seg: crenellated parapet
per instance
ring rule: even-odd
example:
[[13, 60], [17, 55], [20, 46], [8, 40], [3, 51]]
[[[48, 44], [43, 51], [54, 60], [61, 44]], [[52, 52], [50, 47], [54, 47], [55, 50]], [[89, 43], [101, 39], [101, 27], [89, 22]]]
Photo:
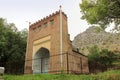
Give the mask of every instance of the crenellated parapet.
[[[30, 25], [31, 26], [29, 27], [34, 26], [39, 23], [44, 21], [47, 20], [47, 19], [59, 14], [60, 12], [61, 11], [57, 11], [54, 13], [50, 14], [50, 15], [43, 18]], [[67, 16], [63, 11], [62, 13], [66, 18]]]

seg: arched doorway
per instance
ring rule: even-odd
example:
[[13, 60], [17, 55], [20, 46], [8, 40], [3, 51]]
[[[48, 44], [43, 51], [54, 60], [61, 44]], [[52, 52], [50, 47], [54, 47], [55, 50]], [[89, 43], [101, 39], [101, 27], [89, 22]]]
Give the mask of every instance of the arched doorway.
[[49, 50], [45, 48], [41, 47], [43, 48], [40, 48], [34, 56], [33, 65], [33, 73], [35, 74], [44, 73], [48, 73], [49, 63], [49, 58], [50, 54], [49, 56]]

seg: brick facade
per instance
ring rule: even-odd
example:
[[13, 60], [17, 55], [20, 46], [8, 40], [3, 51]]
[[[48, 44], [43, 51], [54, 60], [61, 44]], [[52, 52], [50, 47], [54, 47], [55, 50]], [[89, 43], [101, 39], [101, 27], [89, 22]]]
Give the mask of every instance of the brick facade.
[[[43, 47], [49, 50], [49, 52], [50, 56], [57, 55], [61, 54], [60, 53], [60, 11], [57, 11], [57, 12], [50, 15], [40, 20], [35, 23], [30, 25], [29, 29], [29, 33], [27, 49], [26, 54], [25, 70], [24, 73], [27, 74], [32, 74], [33, 72], [33, 67], [32, 69], [33, 63], [33, 58], [34, 56], [41, 47]], [[87, 73], [89, 72], [88, 67], [88, 62], [87, 57], [78, 53], [78, 52], [73, 51], [73, 49], [69, 38], [68, 31], [67, 17], [65, 13], [63, 11], [62, 14], [62, 43], [63, 47], [62, 49], [62, 53], [70, 53], [67, 55], [62, 55], [63, 59], [63, 63], [62, 69], [66, 71], [69, 70], [69, 73], [76, 72], [78, 71], [79, 73]], [[60, 56], [55, 56], [57, 57], [50, 57], [49, 62], [49, 73], [59, 73], [61, 71], [60, 60]], [[76, 62], [82, 64], [83, 64], [82, 67], [83, 70], [80, 72], [79, 67], [75, 65], [73, 69], [73, 65], [70, 63], [68, 63], [68, 65], [66, 60], [69, 60], [69, 62]], [[75, 56], [79, 57], [77, 61], [77, 58]], [[74, 55], [74, 57], [72, 56], [70, 55]], [[68, 70], [68, 66], [69, 64], [69, 68]]]

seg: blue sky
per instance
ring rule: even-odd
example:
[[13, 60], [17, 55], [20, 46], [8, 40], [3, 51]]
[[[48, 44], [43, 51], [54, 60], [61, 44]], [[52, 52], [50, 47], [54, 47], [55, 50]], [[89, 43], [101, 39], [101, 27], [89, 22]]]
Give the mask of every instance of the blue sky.
[[44, 17], [49, 15], [50, 14], [59, 10], [59, 6], [62, 5], [62, 10], [67, 14], [68, 18], [68, 27], [71, 40], [73, 40], [76, 35], [86, 30], [87, 27], [88, 29], [88, 25], [87, 22], [80, 19], [81, 15], [79, 5], [80, 2], [81, 4], [81, 0], [0, 0], [0, 17], [5, 18], [6, 18], [9, 23], [15, 23], [16, 27], [20, 30], [25, 29], [23, 28], [27, 28], [29, 27], [27, 21], [33, 23], [43, 18]]

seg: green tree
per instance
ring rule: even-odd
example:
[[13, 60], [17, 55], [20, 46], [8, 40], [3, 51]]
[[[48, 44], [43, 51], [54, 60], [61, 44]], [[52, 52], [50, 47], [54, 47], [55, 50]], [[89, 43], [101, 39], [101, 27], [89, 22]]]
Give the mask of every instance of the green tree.
[[89, 50], [89, 53], [88, 57], [90, 61], [97, 61], [100, 51], [97, 45], [95, 45], [91, 47], [87, 50]]
[[6, 20], [1, 18], [0, 19], [0, 66], [4, 66], [7, 73], [13, 73], [13, 74], [17, 73], [15, 74], [19, 73], [23, 73], [24, 66], [25, 54], [26, 49], [27, 39], [28, 30], [18, 31], [14, 24], [13, 23], [9, 23], [9, 25]]
[[[88, 51], [89, 51], [89, 54], [88, 53], [89, 69], [91, 73], [95, 73], [97, 69], [99, 69], [100, 66], [99, 65], [98, 62], [99, 62], [99, 58], [98, 57], [99, 57], [100, 50], [97, 45], [93, 45], [92, 47], [89, 47]], [[99, 66], [99, 67], [98, 66]]]
[[113, 62], [117, 60], [115, 53], [112, 53], [114, 52], [107, 50], [109, 49], [102, 49], [99, 55], [99, 63], [107, 68], [111, 67]]
[[95, 24], [100, 25], [101, 28], [104, 29], [112, 22], [115, 22], [116, 27], [114, 28], [117, 30], [119, 29], [120, 19], [120, 0], [82, 0], [82, 3], [80, 5], [81, 11], [83, 15], [82, 18], [83, 19], [87, 20], [87, 22], [91, 24]]
[[98, 47], [98, 46], [95, 45], [93, 46], [89, 49], [89, 55], [88, 55], [90, 70], [91, 72], [95, 72], [95, 68], [97, 71], [97, 69], [103, 71], [108, 70], [106, 69], [112, 67], [113, 62], [116, 61], [117, 61], [117, 60], [116, 56], [114, 52], [110, 51], [107, 49], [101, 49], [101, 51]]
[[4, 26], [4, 19], [0, 18], [0, 59], [2, 59], [5, 49], [6, 41], [4, 34], [5, 35], [4, 29], [5, 31], [6, 29]]

